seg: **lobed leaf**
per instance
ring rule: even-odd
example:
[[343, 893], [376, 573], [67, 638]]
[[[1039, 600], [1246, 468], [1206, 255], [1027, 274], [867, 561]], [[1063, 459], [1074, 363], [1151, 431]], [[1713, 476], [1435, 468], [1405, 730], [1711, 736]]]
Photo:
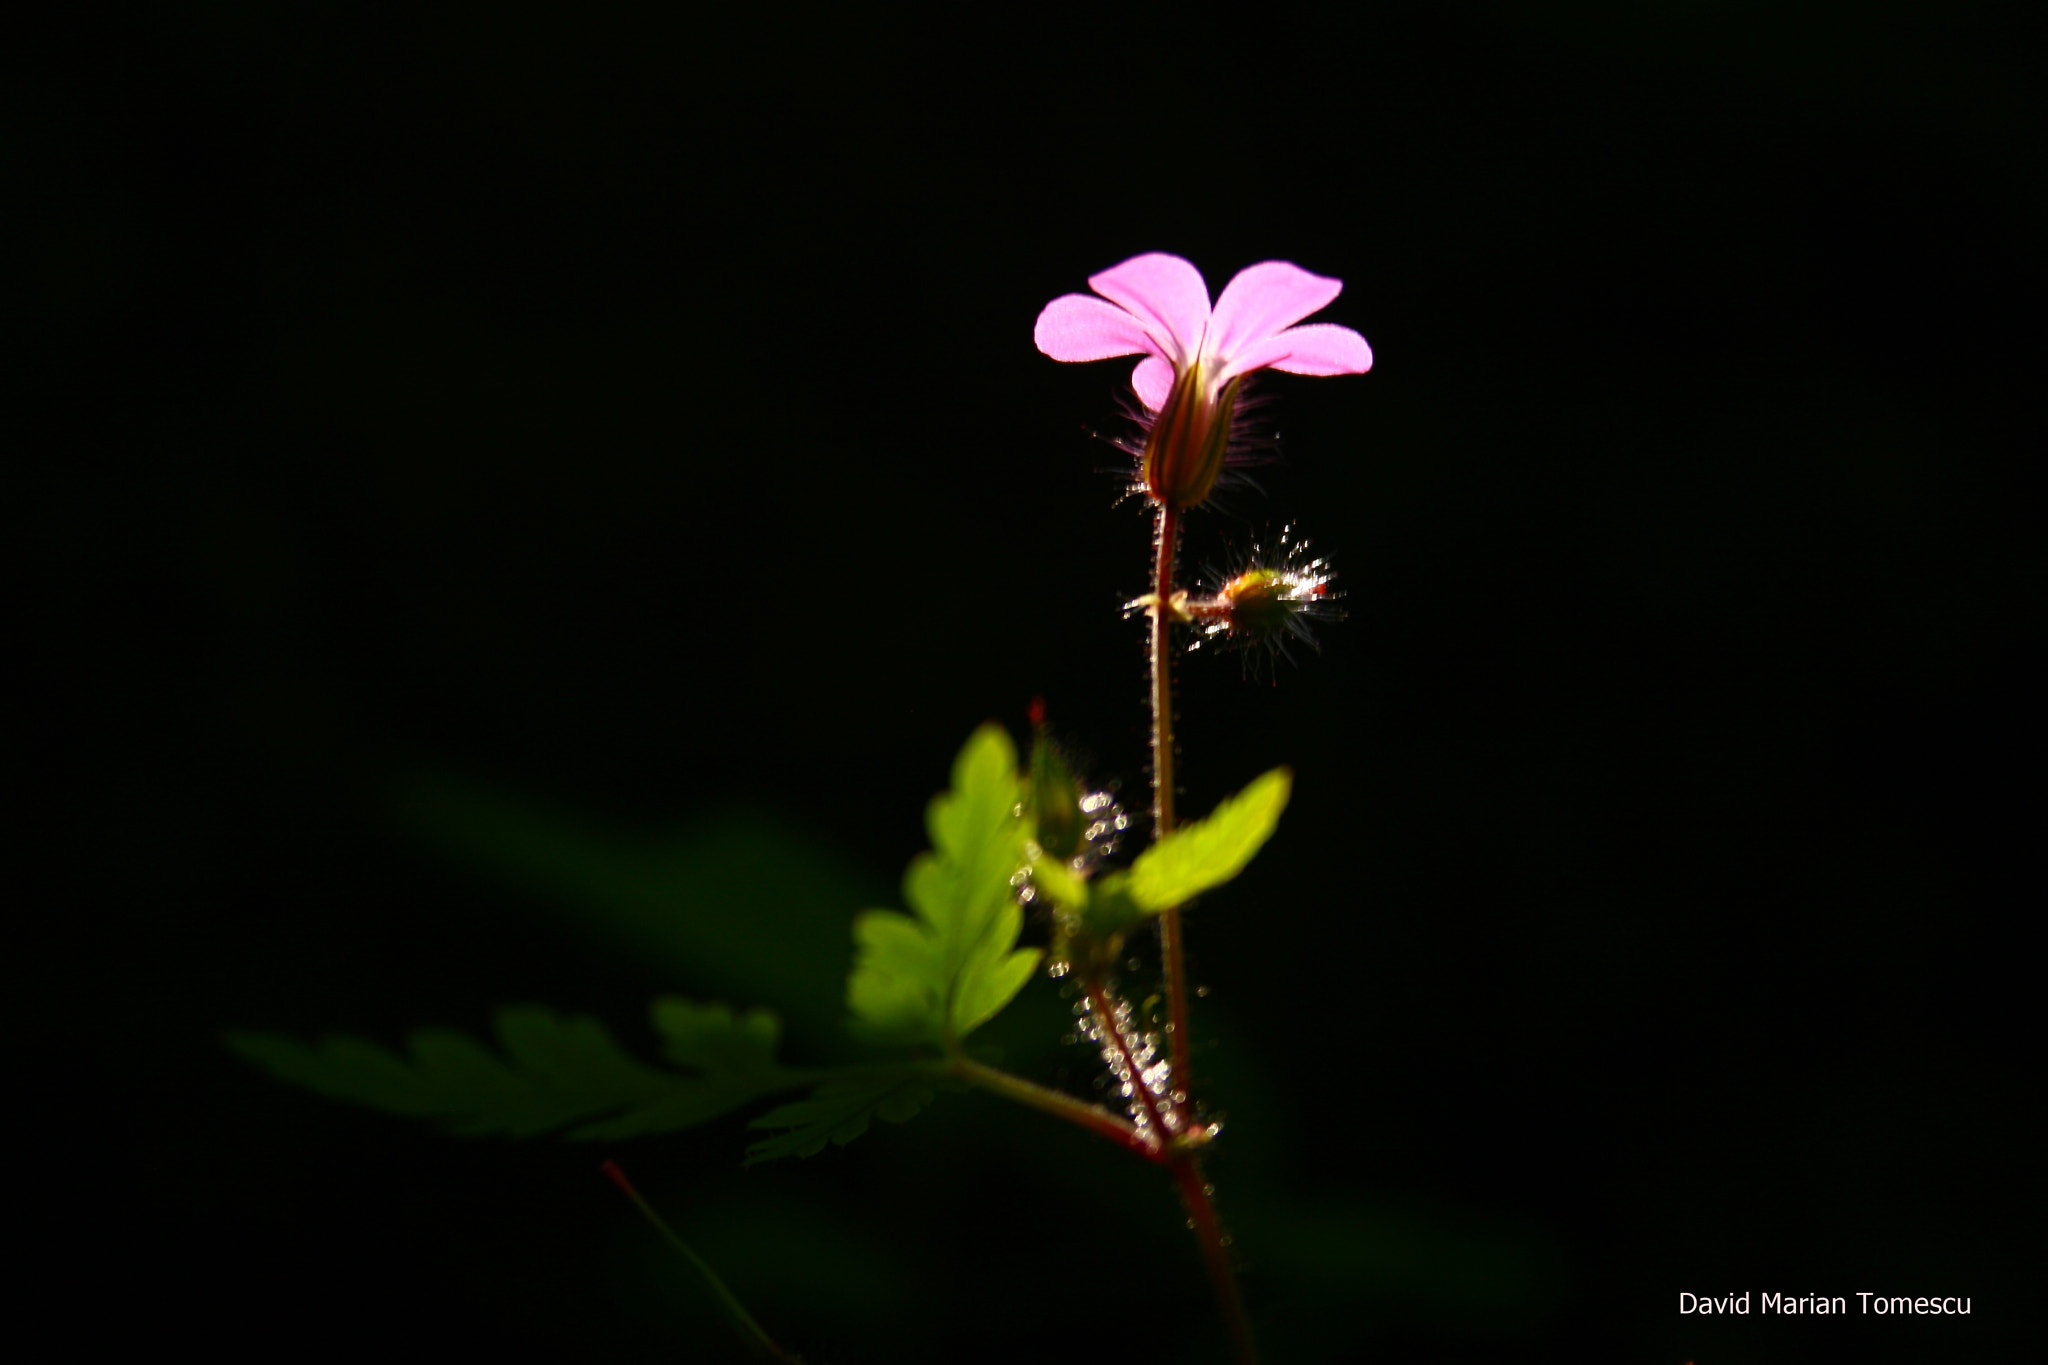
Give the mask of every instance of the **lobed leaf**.
[[821, 1151], [828, 1142], [842, 1147], [867, 1131], [872, 1116], [894, 1123], [907, 1122], [935, 1098], [929, 1083], [913, 1074], [864, 1080], [834, 1081], [819, 1085], [809, 1098], [782, 1105], [751, 1121], [750, 1128], [787, 1130], [750, 1145], [744, 1163], [749, 1166], [782, 1157], [809, 1157]]
[[716, 1117], [763, 1095], [802, 1084], [813, 1078], [774, 1061], [780, 1026], [772, 1014], [758, 1010], [741, 1013], [667, 996], [653, 1002], [652, 1017], [668, 1058], [694, 1075], [650, 1067], [624, 1051], [598, 1020], [533, 1006], [505, 1008], [495, 1016], [496, 1051], [467, 1035], [445, 1030], [418, 1030], [410, 1036], [404, 1057], [360, 1037], [331, 1036], [314, 1045], [274, 1034], [232, 1033], [228, 1046], [278, 1078], [332, 1098], [406, 1116], [433, 1119], [457, 1134], [525, 1137], [564, 1130], [572, 1140], [613, 1140], [681, 1129]]
[[1001, 727], [986, 724], [972, 735], [954, 763], [951, 789], [932, 800], [926, 816], [933, 849], [913, 860], [905, 876], [904, 895], [915, 917], [884, 910], [865, 911], [855, 921], [856, 958], [846, 992], [856, 1034], [870, 1041], [901, 1044], [938, 1044], [967, 1035], [1005, 1007], [1030, 978], [1040, 954], [1015, 947], [1023, 922], [1011, 880], [1025, 861], [1025, 827], [1017, 812], [1022, 792], [1014, 747]]

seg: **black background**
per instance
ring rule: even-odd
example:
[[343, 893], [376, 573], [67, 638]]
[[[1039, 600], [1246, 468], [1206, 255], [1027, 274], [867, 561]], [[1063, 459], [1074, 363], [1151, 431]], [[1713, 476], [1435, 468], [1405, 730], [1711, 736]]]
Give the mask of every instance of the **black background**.
[[[1240, 265], [1279, 257], [1346, 282], [1326, 318], [1361, 330], [1379, 357], [1365, 378], [1269, 380], [1285, 459], [1190, 525], [1191, 569], [1294, 520], [1337, 565], [1347, 613], [1318, 655], [1259, 679], [1204, 652], [1182, 665], [1185, 809], [1198, 812], [1275, 762], [1296, 767], [1296, 799], [1273, 846], [1192, 921], [1204, 1075], [1228, 1125], [1213, 1170], [1272, 1360], [1991, 1360], [2035, 1302], [2014, 1244], [2036, 1208], [2017, 968], [2033, 898], [2009, 878], [2030, 819], [2021, 661], [2039, 609], [2020, 461], [2036, 455], [2043, 290], [2038, 45], [1992, 6], [1425, 6], [1066, 19], [465, 6], [375, 22], [344, 8], [186, 7], [103, 29], [81, 18], [8, 80], [20, 214], [15, 379], [59, 421], [25, 436], [28, 784], [55, 826], [24, 859], [56, 876], [21, 907], [39, 1014], [20, 1051], [42, 1157], [21, 1179], [60, 1211], [45, 1253], [81, 1333], [263, 1360], [333, 1349], [584, 1359], [720, 1359], [730, 1346], [688, 1275], [594, 1171], [612, 1153], [782, 1339], [813, 1362], [1222, 1354], [1194, 1248], [1164, 1181], [1100, 1143], [975, 1095], [812, 1160], [738, 1171], [742, 1122], [620, 1148], [466, 1143], [277, 1087], [221, 1050], [220, 1030], [480, 1029], [509, 1000], [594, 1012], [645, 1049], [644, 1000], [665, 989], [782, 1010], [799, 1061], [834, 1061], [851, 912], [887, 903], [960, 740], [1044, 695], [1058, 728], [1143, 804], [1141, 632], [1117, 608], [1145, 587], [1147, 524], [1105, 444], [1129, 362], [1060, 367], [1030, 345], [1038, 308], [1138, 251], [1185, 254], [1217, 290]], [[1678, 1293], [1969, 1294], [1962, 1321], [1681, 1319]], [[1018, 1071], [1088, 1090], [1045, 981], [989, 1031]]]

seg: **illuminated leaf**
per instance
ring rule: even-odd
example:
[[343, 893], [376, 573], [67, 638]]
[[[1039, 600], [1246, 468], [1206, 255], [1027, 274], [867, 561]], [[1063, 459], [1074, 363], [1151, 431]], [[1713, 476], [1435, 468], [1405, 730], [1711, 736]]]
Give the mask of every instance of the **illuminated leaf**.
[[1291, 793], [1291, 772], [1281, 767], [1268, 772], [1219, 805], [1207, 818], [1185, 824], [1138, 856], [1128, 872], [1098, 891], [1097, 899], [1126, 898], [1129, 907], [1141, 915], [1154, 914], [1185, 902], [1236, 877], [1271, 836]]
[[855, 920], [856, 960], [846, 991], [855, 1033], [871, 1042], [941, 1044], [949, 1035], [960, 1039], [998, 1013], [1028, 981], [1040, 956], [1036, 950], [1015, 948], [1023, 920], [1011, 881], [1025, 860], [1025, 827], [1016, 814], [1022, 793], [1013, 745], [1001, 728], [989, 724], [974, 732], [954, 764], [951, 789], [932, 800], [926, 817], [933, 848], [912, 861], [905, 878], [904, 895], [916, 916], [883, 910], [866, 911]]

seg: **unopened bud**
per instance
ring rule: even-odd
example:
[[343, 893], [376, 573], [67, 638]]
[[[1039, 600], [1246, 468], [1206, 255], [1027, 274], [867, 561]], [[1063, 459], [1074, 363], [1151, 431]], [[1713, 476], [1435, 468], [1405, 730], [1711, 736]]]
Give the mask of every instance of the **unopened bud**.
[[1114, 854], [1131, 821], [1111, 790], [1089, 790], [1077, 777], [1059, 745], [1053, 742], [1043, 721], [1042, 703], [1034, 703], [1034, 741], [1029, 762], [1026, 797], [1021, 813], [1029, 817], [1034, 860], [1053, 858], [1086, 877], [1102, 858]]
[[1040, 725], [1037, 730], [1030, 758], [1028, 813], [1031, 817], [1036, 842], [1047, 855], [1064, 863], [1082, 850], [1086, 820], [1080, 805], [1086, 794]]

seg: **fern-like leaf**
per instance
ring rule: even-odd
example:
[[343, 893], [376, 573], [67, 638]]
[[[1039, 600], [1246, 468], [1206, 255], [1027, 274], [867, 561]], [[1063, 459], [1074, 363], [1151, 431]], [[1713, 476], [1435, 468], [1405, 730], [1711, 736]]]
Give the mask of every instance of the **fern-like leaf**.
[[691, 1075], [651, 1067], [626, 1053], [599, 1021], [533, 1006], [505, 1008], [495, 1016], [496, 1051], [464, 1033], [421, 1029], [410, 1036], [404, 1056], [357, 1036], [330, 1036], [313, 1045], [275, 1034], [234, 1033], [226, 1039], [232, 1049], [278, 1078], [335, 1099], [405, 1116], [431, 1119], [460, 1135], [526, 1137], [565, 1130], [571, 1140], [614, 1140], [680, 1129], [707, 1121], [767, 1094], [810, 1082], [816, 1074], [783, 1067], [773, 1059], [780, 1028], [773, 1014], [758, 1010], [737, 1014], [725, 1007], [666, 997], [653, 1002], [652, 1017], [669, 1059]]
[[750, 1146], [744, 1164], [749, 1166], [782, 1157], [809, 1157], [821, 1151], [828, 1142], [842, 1147], [867, 1131], [871, 1116], [895, 1123], [906, 1122], [933, 1101], [934, 1091], [925, 1079], [915, 1074], [863, 1080], [833, 1081], [818, 1086], [808, 1098], [779, 1106], [751, 1121], [750, 1128], [785, 1130]]

